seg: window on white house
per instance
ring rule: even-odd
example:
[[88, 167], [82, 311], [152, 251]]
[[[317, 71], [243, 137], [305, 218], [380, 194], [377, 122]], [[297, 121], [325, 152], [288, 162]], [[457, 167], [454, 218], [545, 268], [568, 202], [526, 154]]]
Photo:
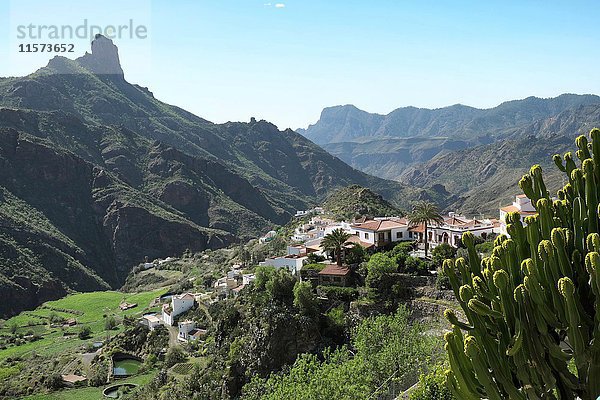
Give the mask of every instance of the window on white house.
[[364, 234], [365, 239], [368, 239], [369, 238], [369, 234], [367, 233]]
[[396, 234], [396, 238], [399, 239], [403, 237], [403, 232], [397, 232]]

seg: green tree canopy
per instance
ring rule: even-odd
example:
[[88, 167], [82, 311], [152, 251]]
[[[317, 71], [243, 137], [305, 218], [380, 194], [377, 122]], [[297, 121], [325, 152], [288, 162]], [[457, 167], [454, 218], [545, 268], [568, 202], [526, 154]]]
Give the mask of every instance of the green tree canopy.
[[339, 228], [334, 230], [330, 233], [326, 235], [321, 242], [321, 246], [324, 250], [329, 252], [333, 254], [337, 262], [337, 264], [341, 266], [343, 262], [342, 254], [345, 246], [347, 242], [351, 235], [342, 229]]
[[377, 253], [372, 255], [367, 264], [367, 273], [366, 282], [366, 286], [375, 288], [379, 286], [379, 282], [386, 274], [390, 273], [397, 272], [398, 267], [396, 261], [385, 253]]
[[423, 335], [423, 326], [411, 323], [408, 318], [409, 314], [405, 307], [400, 307], [397, 313], [393, 315], [367, 318], [353, 331], [351, 340], [354, 351], [350, 352], [346, 346], [333, 350], [326, 350], [321, 357], [311, 354], [304, 354], [299, 357], [289, 371], [283, 374], [275, 373], [266, 379], [255, 376], [250, 384], [244, 387], [242, 400], [269, 400], [292, 399], [300, 400], [325, 399], [340, 399], [345, 400], [379, 398], [376, 391], [393, 373], [398, 378], [412, 376], [425, 368], [438, 343], [436, 339]]
[[168, 368], [176, 364], [184, 362], [188, 359], [185, 352], [181, 346], [172, 346], [167, 352], [165, 356], [165, 366]]
[[294, 294], [294, 306], [298, 309], [300, 313], [305, 315], [312, 316], [316, 315], [319, 311], [319, 307], [318, 300], [313, 290], [312, 285], [308, 282], [296, 282], [293, 290]]
[[446, 259], [454, 258], [456, 254], [456, 249], [447, 243], [442, 243], [437, 246], [431, 251], [432, 259], [432, 264], [436, 267], [441, 267], [443, 263]]

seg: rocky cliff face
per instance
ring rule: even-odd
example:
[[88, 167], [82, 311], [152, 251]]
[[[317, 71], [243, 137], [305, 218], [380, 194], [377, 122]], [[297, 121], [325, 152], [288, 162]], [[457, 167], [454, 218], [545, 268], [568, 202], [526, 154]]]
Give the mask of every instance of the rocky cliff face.
[[[158, 257], [180, 254], [187, 249], [195, 251], [226, 246], [234, 240], [233, 236], [225, 232], [201, 227], [163, 206], [158, 202], [138, 191], [123, 184], [111, 173], [72, 154], [56, 150], [36, 142], [35, 138], [11, 129], [0, 129], [0, 159], [2, 163], [0, 177], [5, 193], [1, 202], [0, 249], [0, 285], [17, 299], [26, 298], [30, 300], [18, 302], [11, 300], [0, 304], [0, 315], [5, 316], [23, 309], [36, 306], [40, 302], [63, 295], [69, 290], [88, 291], [121, 286], [131, 267], [147, 257]], [[27, 214], [29, 207], [35, 214], [35, 218]]]
[[105, 75], [112, 75], [122, 78], [124, 77], [124, 73], [120, 64], [117, 45], [116, 47], [111, 40], [101, 35], [96, 35], [95, 39], [92, 43], [91, 49], [92, 53], [88, 53], [76, 60], [82, 66], [94, 74]]

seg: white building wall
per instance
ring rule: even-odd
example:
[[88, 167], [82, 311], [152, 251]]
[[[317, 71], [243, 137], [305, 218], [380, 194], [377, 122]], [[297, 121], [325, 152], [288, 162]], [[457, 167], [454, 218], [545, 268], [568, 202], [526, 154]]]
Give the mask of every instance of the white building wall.
[[243, 285], [247, 285], [251, 283], [255, 280], [255, 275], [253, 274], [246, 274], [242, 276], [242, 283]]
[[375, 244], [375, 241], [376, 235], [373, 231], [365, 229], [355, 228], [353, 233], [357, 235], [361, 241], [371, 244]]
[[[520, 196], [516, 196], [515, 201], [511, 204], [518, 209], [517, 210], [520, 214], [520, 219], [523, 225], [526, 227], [525, 218], [535, 212], [536, 210], [530, 199], [526, 197]], [[500, 226], [499, 230], [502, 235], [510, 236], [507, 231], [506, 217], [508, 213], [500, 208], [500, 213], [499, 218], [500, 222]]]
[[164, 308], [163, 307], [163, 311], [162, 315], [164, 323], [170, 326], [174, 325], [173, 324], [173, 320], [172, 315], [166, 312]]
[[459, 229], [447, 227], [433, 227], [428, 229], [428, 236], [431, 232], [431, 238], [429, 241], [430, 248], [433, 248], [440, 244], [444, 243], [444, 233], [447, 237], [447, 244], [457, 248], [462, 238], [462, 234], [467, 231], [471, 232], [474, 236], [481, 237], [494, 233], [494, 228], [492, 224], [488, 227], [482, 227], [467, 229]]
[[[405, 227], [391, 229], [391, 238], [392, 242], [395, 242], [413, 240], [409, 237], [408, 230], [408, 226], [403, 226]], [[400, 236], [402, 237], [398, 237], [398, 233], [402, 234]]]
[[195, 329], [196, 324], [192, 321], [183, 321], [185, 322], [181, 322], [178, 324], [179, 332], [179, 338], [186, 340], [188, 339], [188, 333], [194, 329]]
[[278, 268], [286, 268], [292, 273], [297, 273], [301, 268], [307, 259], [307, 257], [289, 258], [281, 257], [267, 259], [260, 265], [271, 266]]
[[193, 298], [189, 299], [181, 299], [173, 296], [172, 301], [172, 316], [174, 317], [192, 308], [194, 304], [194, 300]]

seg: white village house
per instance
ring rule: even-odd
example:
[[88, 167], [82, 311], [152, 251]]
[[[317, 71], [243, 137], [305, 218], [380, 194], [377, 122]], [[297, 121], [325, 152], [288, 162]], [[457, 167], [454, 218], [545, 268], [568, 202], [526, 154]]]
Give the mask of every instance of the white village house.
[[186, 320], [178, 324], [179, 333], [178, 331], [178, 340], [185, 342], [191, 341], [195, 341], [205, 336], [207, 332], [206, 330], [197, 328], [195, 322], [190, 320]]
[[146, 314], [148, 315], [144, 315], [142, 319], [142, 323], [145, 325], [152, 331], [161, 323], [159, 318], [154, 314]]
[[196, 326], [195, 322], [190, 320], [186, 320], [178, 323], [178, 329], [179, 331], [178, 336], [178, 340], [185, 341], [187, 341], [189, 332], [193, 330]]
[[251, 284], [255, 279], [255, 274], [242, 274], [242, 271], [238, 269], [233, 269], [228, 271], [227, 275], [221, 278], [216, 281], [213, 286], [219, 298], [226, 298], [231, 296], [235, 296], [247, 285]]
[[272, 240], [276, 237], [277, 233], [276, 232], [272, 230], [268, 232], [263, 236], [259, 238], [259, 243], [266, 243]]
[[412, 236], [410, 235], [408, 221], [404, 218], [376, 218], [372, 220], [367, 220], [363, 222], [350, 225], [347, 231], [358, 236], [361, 242], [367, 243], [377, 247], [382, 247], [394, 242], [412, 240]]
[[302, 246], [288, 246], [287, 251], [287, 255], [279, 257], [268, 258], [264, 261], [258, 264], [264, 266], [272, 266], [278, 269], [281, 268], [285, 268], [289, 270], [292, 274], [298, 273], [304, 264], [307, 263], [307, 257], [308, 255], [306, 247]]
[[312, 218], [308, 223], [302, 224], [296, 228], [292, 237], [292, 240], [298, 242], [307, 242], [305, 241], [321, 238], [327, 233], [330, 233], [327, 230], [331, 231], [333, 226], [340, 227], [340, 223], [338, 223], [332, 219], [318, 216]]
[[313, 209], [305, 210], [300, 210], [296, 211], [295, 216], [296, 217], [302, 217], [307, 215], [316, 214], [322, 214], [324, 213], [324, 209], [321, 207], [314, 207]]
[[187, 311], [193, 307], [195, 303], [195, 296], [190, 293], [184, 293], [186, 294], [174, 295], [171, 299], [171, 304], [164, 304], [162, 308], [162, 316], [164, 323], [171, 326], [174, 325], [174, 318], [179, 315]]
[[499, 215], [500, 223], [500, 227], [499, 229], [500, 233], [508, 236], [506, 220], [506, 215], [511, 212], [518, 212], [521, 218], [521, 222], [525, 225], [524, 219], [528, 216], [536, 215], [537, 212], [530, 199], [523, 194], [515, 196], [515, 200], [511, 205], [500, 208], [500, 217]]

